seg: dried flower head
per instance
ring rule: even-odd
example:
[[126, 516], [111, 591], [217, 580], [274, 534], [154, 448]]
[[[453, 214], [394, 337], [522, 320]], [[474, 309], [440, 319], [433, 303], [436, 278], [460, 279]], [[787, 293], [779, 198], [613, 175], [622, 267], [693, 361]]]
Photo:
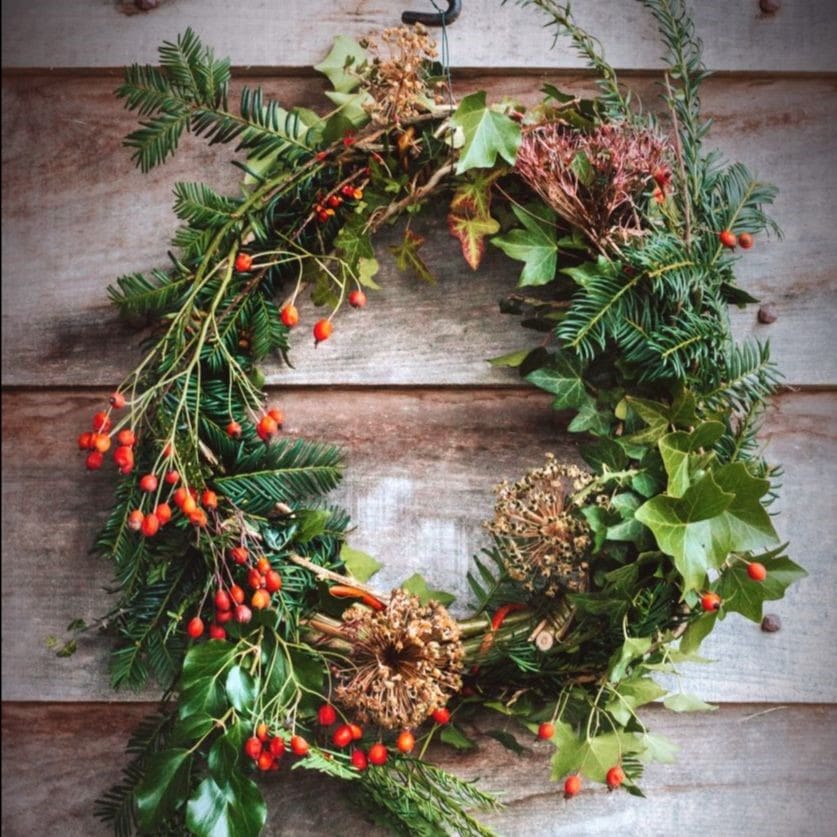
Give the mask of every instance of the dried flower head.
[[385, 29], [376, 37], [367, 39], [367, 50], [372, 58], [369, 72], [365, 85], [373, 100], [366, 108], [373, 122], [383, 125], [396, 124], [414, 117], [427, 110], [428, 100], [433, 101], [435, 91], [427, 85], [426, 64], [436, 59], [438, 54], [435, 41], [428, 35], [425, 28], [418, 24], [414, 27], [401, 27]]
[[666, 170], [670, 151], [667, 141], [651, 131], [623, 123], [601, 125], [587, 133], [563, 123], [552, 122], [532, 126], [526, 130], [517, 156], [516, 169], [527, 183], [566, 221], [583, 232], [595, 245], [603, 249], [643, 234], [644, 224], [636, 203], [639, 197], [654, 185], [654, 173]]
[[336, 672], [337, 686], [334, 697], [362, 722], [373, 722], [384, 728], [407, 728], [419, 725], [436, 709], [445, 705], [451, 695], [460, 689], [464, 654], [458, 625], [443, 606], [434, 601], [422, 606], [418, 598], [403, 590], [394, 590], [385, 610], [374, 611], [358, 606], [350, 607], [343, 616], [344, 624], [341, 632], [353, 645], [352, 659]]
[[591, 482], [593, 476], [576, 466], [559, 463], [548, 453], [546, 465], [529, 472], [520, 480], [512, 484], [505, 482], [497, 486], [494, 519], [485, 525], [495, 538], [506, 561], [506, 568], [511, 578], [521, 583], [526, 590], [552, 597], [568, 591], [580, 591], [586, 589], [588, 581], [588, 564], [586, 559], [592, 541], [589, 528], [572, 497]]

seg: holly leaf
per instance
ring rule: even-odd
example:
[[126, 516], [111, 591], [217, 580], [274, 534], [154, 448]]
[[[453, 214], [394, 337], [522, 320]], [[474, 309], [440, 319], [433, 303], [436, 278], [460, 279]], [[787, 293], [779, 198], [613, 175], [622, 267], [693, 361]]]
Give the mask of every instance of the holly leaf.
[[556, 352], [551, 357], [550, 364], [534, 371], [525, 376], [526, 380], [538, 387], [556, 396], [552, 406], [555, 410], [576, 409], [582, 405], [587, 397], [580, 364], [577, 359], [562, 352]]
[[423, 605], [432, 600], [436, 601], [446, 607], [455, 600], [455, 596], [447, 592], [440, 590], [431, 589], [424, 578], [420, 574], [416, 573], [400, 585], [401, 588], [418, 597], [420, 601]]
[[395, 255], [397, 268], [402, 271], [411, 271], [419, 278], [431, 284], [435, 284], [437, 280], [419, 254], [419, 250], [425, 242], [425, 238], [407, 229], [400, 245], [390, 247], [391, 252]]
[[793, 583], [807, 576], [807, 572], [783, 554], [776, 557], [761, 556], [754, 559], [763, 564], [767, 570], [767, 577], [761, 582], [751, 579], [748, 574], [746, 562], [736, 562], [722, 573], [716, 590], [723, 600], [725, 611], [734, 611], [755, 622], [760, 622], [763, 615], [763, 602], [781, 599], [784, 595], [786, 589]]
[[499, 222], [489, 216], [485, 217], [463, 213], [457, 214], [452, 213], [447, 216], [448, 229], [453, 236], [459, 240], [465, 261], [473, 270], [477, 270], [485, 253], [485, 241], [487, 236], [494, 235], [500, 228]]
[[456, 173], [461, 174], [472, 168], [492, 168], [495, 164], [498, 154], [510, 164], [514, 164], [521, 139], [521, 126], [508, 116], [486, 106], [486, 93], [481, 91], [465, 97], [451, 118], [451, 123], [454, 128], [461, 128], [464, 136], [464, 142], [457, 164]]
[[537, 286], [547, 284], [555, 278], [556, 273], [558, 248], [556, 238], [555, 213], [545, 205], [531, 204], [524, 208], [513, 205], [512, 210], [523, 227], [510, 230], [506, 234], [492, 238], [492, 244], [500, 248], [507, 256], [525, 263], [517, 286]]
[[347, 93], [356, 89], [360, 83], [360, 77], [356, 69], [368, 61], [368, 56], [365, 50], [354, 39], [344, 35], [338, 35], [335, 39], [329, 54], [313, 68], [323, 74], [329, 79], [335, 91]]
[[668, 477], [667, 495], [681, 498], [690, 484], [690, 474], [696, 469], [705, 468], [712, 456], [711, 452], [697, 457], [694, 453], [702, 448], [709, 448], [724, 434], [724, 425], [720, 422], [708, 421], [700, 424], [692, 432], [678, 431], [666, 434], [659, 440], [658, 445]]
[[143, 777], [135, 792], [139, 824], [144, 831], [153, 831], [155, 826], [163, 822], [175, 809], [177, 803], [188, 791], [189, 782], [190, 754], [187, 749], [168, 749], [151, 756], [144, 767]]
[[210, 776], [202, 781], [186, 806], [186, 825], [198, 837], [242, 837], [261, 833], [266, 820], [266, 805], [256, 784], [235, 769], [228, 776], [222, 787]]
[[367, 553], [352, 548], [345, 544], [343, 544], [340, 551], [340, 556], [350, 575], [357, 580], [361, 582], [365, 582], [381, 569], [383, 565]]

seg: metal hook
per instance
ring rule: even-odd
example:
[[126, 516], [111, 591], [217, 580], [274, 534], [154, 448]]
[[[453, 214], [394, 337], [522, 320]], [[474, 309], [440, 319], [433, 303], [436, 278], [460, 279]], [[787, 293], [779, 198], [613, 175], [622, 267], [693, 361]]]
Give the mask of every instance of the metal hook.
[[462, 6], [461, 0], [448, 0], [448, 10], [437, 13], [430, 13], [407, 11], [403, 12], [401, 20], [405, 24], [412, 24], [419, 23], [426, 26], [437, 27], [451, 24], [457, 19], [461, 12]]

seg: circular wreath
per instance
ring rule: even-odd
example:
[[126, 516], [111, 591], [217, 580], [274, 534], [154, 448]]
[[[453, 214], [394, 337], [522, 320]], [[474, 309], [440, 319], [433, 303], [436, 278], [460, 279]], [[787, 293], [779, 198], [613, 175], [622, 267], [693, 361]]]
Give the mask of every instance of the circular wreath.
[[[98, 813], [122, 832], [258, 835], [267, 813], [256, 779], [285, 762], [344, 780], [355, 798], [404, 834], [488, 834], [471, 811], [501, 802], [423, 759], [431, 739], [468, 747], [461, 722], [477, 712], [499, 712], [555, 746], [551, 773], [573, 797], [586, 779], [636, 793], [644, 764], [671, 752], [638, 718], [638, 708], [667, 694], [652, 677], [692, 658], [718, 618], [733, 610], [758, 621], [763, 600], [777, 598], [803, 571], [785, 556], [766, 509], [776, 472], [761, 459], [755, 439], [761, 407], [779, 379], [765, 345], [733, 343], [726, 307], [753, 301], [735, 282], [734, 263], [772, 223], [763, 210], [777, 191], [704, 149], [698, 86], [706, 74], [691, 23], [680, 0], [645, 0], [669, 52], [659, 118], [641, 110], [568, 9], [550, 0], [533, 0], [599, 74], [599, 96], [589, 101], [546, 84], [539, 105], [488, 104], [482, 91], [454, 101], [449, 78], [425, 29], [386, 29], [361, 44], [341, 36], [319, 68], [332, 85], [330, 114], [284, 107], [245, 87], [237, 113], [228, 105], [229, 61], [216, 59], [191, 30], [160, 49], [160, 66], [131, 66], [117, 94], [142, 120], [125, 142], [144, 171], [172, 156], [184, 130], [244, 151], [242, 193], [225, 197], [202, 183], [176, 184], [177, 229], [170, 269], [120, 277], [109, 293], [125, 318], [151, 324], [145, 356], [78, 440], [90, 470], [99, 470], [110, 452], [120, 474], [114, 506], [95, 547], [114, 562], [120, 598], [102, 622], [118, 637], [111, 668], [114, 687], [140, 688], [153, 676], [166, 691], [161, 711], [136, 731], [123, 781], [100, 801]], [[500, 307], [540, 333], [532, 348], [495, 360], [550, 394], [581, 439], [585, 468], [554, 459], [499, 488], [487, 529], [492, 543], [467, 574], [474, 601], [468, 618], [456, 619], [446, 608], [451, 598], [416, 576], [389, 593], [368, 586], [378, 562], [345, 544], [349, 517], [321, 500], [341, 477], [341, 453], [328, 445], [285, 439], [281, 408], [266, 404], [259, 363], [273, 352], [286, 358], [300, 323], [308, 318], [316, 342], [337, 346], [344, 306], [364, 307], [378, 268], [373, 242], [376, 231], [406, 217], [397, 265], [427, 274], [411, 218], [442, 199], [466, 263], [476, 271], [489, 242], [522, 265], [518, 287]], [[677, 692], [663, 701], [672, 709], [706, 708], [697, 698]], [[302, 295], [325, 311], [314, 323]]]

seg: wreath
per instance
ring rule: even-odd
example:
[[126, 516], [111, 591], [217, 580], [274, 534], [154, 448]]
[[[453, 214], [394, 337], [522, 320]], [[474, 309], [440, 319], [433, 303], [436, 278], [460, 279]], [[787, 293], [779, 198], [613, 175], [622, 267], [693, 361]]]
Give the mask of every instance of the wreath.
[[[763, 232], [779, 232], [764, 211], [777, 190], [702, 147], [709, 127], [700, 114], [701, 48], [682, 0], [642, 0], [657, 23], [667, 54], [660, 116], [645, 111], [619, 82], [594, 39], [554, 0], [530, 0], [597, 72], [598, 97], [583, 99], [546, 84], [538, 105], [489, 104], [483, 91], [455, 100], [435, 43], [421, 26], [385, 30], [360, 43], [341, 36], [318, 69], [331, 82], [329, 114], [284, 106], [244, 87], [237, 112], [228, 103], [230, 68], [190, 30], [160, 48], [160, 67], [131, 65], [117, 94], [142, 121], [125, 141], [143, 172], [168, 160], [185, 130], [243, 152], [241, 194], [225, 197], [202, 183], [177, 183], [174, 208], [179, 220], [169, 269], [119, 277], [109, 295], [126, 320], [148, 325], [144, 357], [78, 439], [89, 470], [100, 470], [109, 452], [120, 474], [114, 504], [94, 550], [114, 563], [118, 600], [99, 624], [117, 637], [111, 664], [112, 686], [140, 689], [153, 677], [164, 689], [163, 706], [134, 733], [123, 778], [96, 806], [118, 834], [257, 835], [267, 820], [258, 774], [290, 766], [341, 779], [351, 798], [402, 834], [490, 834], [472, 812], [502, 802], [424, 759], [431, 740], [468, 748], [467, 719], [492, 712], [554, 746], [550, 771], [570, 798], [588, 781], [638, 794], [644, 763], [671, 758], [672, 745], [646, 729], [637, 709], [660, 698], [673, 711], [710, 708], [696, 697], [663, 689], [653, 678], [697, 657], [702, 639], [731, 611], [759, 621], [764, 600], [776, 599], [804, 572], [786, 556], [767, 513], [779, 473], [760, 456], [756, 435], [763, 406], [780, 380], [766, 344], [733, 342], [726, 310], [755, 301], [735, 281], [734, 266]], [[361, 309], [378, 286], [374, 233], [401, 219], [404, 237], [394, 250], [398, 268], [429, 276], [411, 219], [441, 202], [468, 266], [477, 271], [488, 242], [522, 265], [518, 284], [500, 310], [538, 333], [530, 347], [492, 361], [550, 394], [580, 438], [584, 467], [547, 456], [541, 466], [498, 488], [486, 548], [467, 575], [473, 598], [468, 618], [453, 618], [449, 596], [416, 575], [391, 592], [375, 591], [368, 582], [380, 564], [347, 544], [349, 516], [323, 499], [341, 478], [341, 452], [328, 445], [284, 438], [281, 407], [266, 403], [259, 363], [275, 352], [285, 359], [311, 304], [325, 311], [312, 325], [314, 341], [337, 347], [345, 305]], [[503, 731], [501, 743], [519, 750], [518, 737]]]

